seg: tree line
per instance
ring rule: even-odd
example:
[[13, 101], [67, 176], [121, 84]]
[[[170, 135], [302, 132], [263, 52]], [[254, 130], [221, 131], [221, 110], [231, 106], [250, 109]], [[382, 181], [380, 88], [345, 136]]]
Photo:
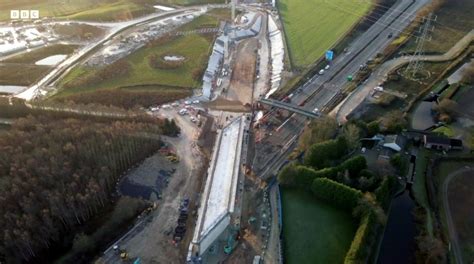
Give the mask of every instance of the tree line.
[[[47, 249], [53, 247], [66, 233], [73, 232], [78, 227], [100, 213], [102, 208], [111, 202], [111, 195], [114, 191], [117, 180], [130, 166], [144, 159], [158, 149], [162, 145], [158, 135], [162, 130], [161, 124], [142, 122], [123, 121], [95, 122], [85, 119], [67, 118], [59, 119], [52, 116], [29, 116], [15, 121], [9, 132], [0, 135], [0, 223], [2, 227], [0, 243], [0, 258], [9, 263], [30, 261]], [[148, 133], [149, 136], [140, 136], [137, 132]]]
[[351, 152], [359, 146], [359, 139], [364, 136], [373, 136], [379, 132], [379, 124], [375, 122], [368, 124], [361, 122], [353, 121], [338, 129], [335, 123], [328, 118], [314, 122], [323, 127], [319, 129], [313, 123], [306, 127], [299, 145], [300, 150], [305, 152], [303, 160], [295, 160], [284, 167], [278, 175], [279, 185], [298, 188], [304, 191], [311, 191], [315, 197], [335, 206], [350, 211], [359, 224], [354, 238], [346, 255], [344, 263], [350, 264], [371, 262], [373, 257], [373, 248], [386, 221], [386, 216], [385, 212], [392, 197], [396, 181], [394, 177], [381, 173], [375, 173], [369, 170], [364, 156], [360, 155], [349, 156]]

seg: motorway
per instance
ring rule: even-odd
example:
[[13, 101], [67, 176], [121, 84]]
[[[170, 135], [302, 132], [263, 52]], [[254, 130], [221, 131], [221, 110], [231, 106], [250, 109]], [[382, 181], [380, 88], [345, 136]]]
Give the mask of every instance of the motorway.
[[[391, 34], [396, 37], [415, 19], [417, 11], [426, 4], [430, 0], [399, 0], [365, 32], [350, 44], [347, 48], [345, 53], [338, 55], [331, 64], [331, 68], [322, 75], [315, 75], [302, 86], [298, 88], [291, 99], [293, 104], [298, 105], [304, 102], [303, 110], [312, 111], [316, 108], [323, 109], [338, 94], [347, 82], [347, 75], [355, 75], [361, 66], [385, 49], [394, 39], [387, 37]], [[254, 170], [259, 176], [265, 179], [275, 174], [286, 159], [286, 155], [291, 152], [290, 149], [296, 145], [295, 141], [295, 136], [299, 135], [303, 129], [307, 118], [294, 114], [289, 119], [285, 121], [284, 125], [265, 139], [263, 144], [258, 145], [256, 149], [256, 155], [264, 158], [258, 161]], [[350, 15], [355, 15], [349, 10], [345, 10], [336, 6], [335, 8]], [[280, 146], [289, 146], [288, 149], [282, 150]]]

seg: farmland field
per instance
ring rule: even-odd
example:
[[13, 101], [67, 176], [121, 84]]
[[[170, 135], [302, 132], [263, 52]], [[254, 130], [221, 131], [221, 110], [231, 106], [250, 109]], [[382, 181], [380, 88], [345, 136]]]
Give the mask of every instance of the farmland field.
[[149, 0], [113, 0], [107, 1], [85, 0], [78, 1], [79, 0], [4, 0], [0, 2], [0, 20], [6, 20], [10, 18], [9, 10], [16, 9], [36, 9], [40, 11], [40, 17], [50, 17], [74, 19], [95, 20], [102, 20], [106, 21], [115, 20], [124, 20], [150, 13], [153, 11], [152, 4], [156, 2]]
[[472, 212], [472, 208], [474, 208], [474, 197], [471, 192], [474, 188], [474, 175], [472, 171], [471, 172], [467, 172], [452, 179], [449, 185], [448, 194], [448, 198], [453, 220], [458, 233], [464, 260], [474, 260], [474, 231], [472, 227], [474, 224], [474, 215]]
[[[170, 94], [174, 91], [183, 96], [183, 89], [188, 95], [191, 88], [198, 88], [201, 82], [201, 74], [207, 65], [208, 55], [213, 44], [214, 34], [189, 34], [189, 35], [173, 37], [155, 43], [151, 43], [124, 58], [126, 62], [130, 67], [129, 74], [82, 85], [72, 85], [78, 78], [82, 78], [96, 74], [100, 69], [83, 66], [79, 66], [74, 69], [65, 77], [61, 83], [61, 90], [56, 97], [62, 98], [74, 95], [77, 100], [77, 93], [101, 91], [108, 90], [115, 90], [114, 93], [147, 92], [147, 96], [152, 92], [163, 92], [175, 99], [176, 98]], [[150, 65], [150, 57], [155, 55], [158, 59], [167, 56], [179, 56], [184, 58], [183, 64], [177, 67], [169, 68], [155, 68]], [[187, 24], [182, 26], [179, 30], [187, 31], [202, 27], [214, 27], [218, 25], [218, 19], [207, 15], [204, 15]]]
[[[472, 189], [474, 186], [474, 176], [473, 171], [467, 171], [457, 175], [451, 179], [446, 190], [447, 194], [443, 192], [443, 184], [452, 174], [467, 167], [472, 166], [472, 162], [467, 161], [443, 161], [435, 169], [435, 179], [439, 203], [443, 205], [442, 200], [447, 199], [454, 227], [457, 233], [461, 252], [465, 261], [474, 258], [474, 233], [471, 227], [474, 222], [474, 214], [472, 214], [472, 209], [474, 205], [474, 200], [472, 196]], [[447, 237], [449, 237], [446, 215], [446, 209], [444, 206], [440, 206], [440, 211], [442, 223]], [[451, 253], [451, 261], [454, 261], [454, 257]]]
[[362, 1], [358, 0], [279, 0], [278, 5], [282, 18], [290, 53], [290, 57], [294, 66], [300, 67], [304, 67], [314, 62], [323, 55], [326, 50], [330, 48], [340, 39], [344, 36], [346, 32], [362, 18], [371, 9], [371, 0], [366, 0]]
[[284, 256], [287, 264], [338, 263], [343, 263], [346, 253], [349, 248], [357, 228], [353, 221], [350, 213], [344, 211], [333, 207], [323, 202], [316, 199], [311, 193], [294, 189], [283, 189], [282, 194], [284, 247]]

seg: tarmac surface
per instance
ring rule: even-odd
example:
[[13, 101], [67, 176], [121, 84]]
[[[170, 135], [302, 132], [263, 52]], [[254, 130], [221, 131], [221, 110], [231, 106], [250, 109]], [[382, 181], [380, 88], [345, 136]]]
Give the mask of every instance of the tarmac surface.
[[[337, 56], [331, 64], [330, 68], [322, 75], [316, 74], [301, 87], [298, 88], [291, 99], [292, 103], [296, 105], [304, 104], [303, 108], [308, 111], [321, 110], [330, 103], [332, 99], [336, 97], [347, 82], [347, 76], [357, 73], [361, 65], [365, 64], [368, 60], [374, 58], [376, 54], [383, 51], [393, 40], [400, 33], [415, 19], [415, 15], [418, 10], [430, 1], [428, 0], [399, 0], [376, 22], [365, 32], [352, 42], [347, 48], [345, 53]], [[254, 170], [260, 177], [265, 179], [274, 175], [285, 161], [289, 151], [282, 150], [282, 146], [289, 146], [288, 149], [292, 149], [294, 145], [294, 136], [299, 135], [302, 131], [307, 120], [304, 116], [292, 115], [278, 131], [274, 131], [271, 135], [264, 140], [264, 144], [257, 148], [256, 156], [265, 158], [256, 163]], [[340, 10], [342, 11], [350, 14], [350, 10]], [[387, 37], [392, 34], [392, 38]]]

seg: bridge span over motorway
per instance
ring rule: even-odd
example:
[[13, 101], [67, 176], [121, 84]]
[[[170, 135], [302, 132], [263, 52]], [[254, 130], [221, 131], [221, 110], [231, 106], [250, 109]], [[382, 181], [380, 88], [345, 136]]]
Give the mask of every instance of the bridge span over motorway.
[[290, 112], [296, 113], [310, 118], [317, 118], [321, 116], [321, 114], [308, 111], [301, 107], [296, 106], [293, 104], [287, 103], [282, 101], [270, 99], [261, 99], [257, 102], [274, 107], [280, 108], [286, 110]]
[[[305, 111], [312, 114], [313, 109], [317, 108], [324, 112], [335, 98], [341, 95], [341, 91], [347, 83], [347, 76], [356, 74], [362, 64], [373, 58], [382, 51], [393, 41], [393, 37], [397, 37], [416, 18], [416, 14], [421, 7], [430, 2], [430, 0], [397, 0], [378, 20], [373, 22], [369, 29], [352, 41], [346, 48], [346, 52], [338, 55], [331, 64], [331, 68], [322, 75], [316, 74], [303, 85], [294, 91], [294, 95], [291, 99], [294, 103], [287, 105], [281, 102], [268, 102], [275, 106], [285, 107], [289, 112]], [[256, 152], [253, 169], [263, 180], [273, 176], [280, 166], [285, 162], [286, 158], [292, 150], [290, 146], [295, 146], [295, 137], [301, 133], [307, 120], [306, 116], [296, 115], [291, 115], [278, 130], [271, 133], [264, 140], [265, 144], [256, 145]], [[288, 149], [281, 151], [282, 146], [290, 145]], [[302, 103], [303, 107], [294, 107]]]

